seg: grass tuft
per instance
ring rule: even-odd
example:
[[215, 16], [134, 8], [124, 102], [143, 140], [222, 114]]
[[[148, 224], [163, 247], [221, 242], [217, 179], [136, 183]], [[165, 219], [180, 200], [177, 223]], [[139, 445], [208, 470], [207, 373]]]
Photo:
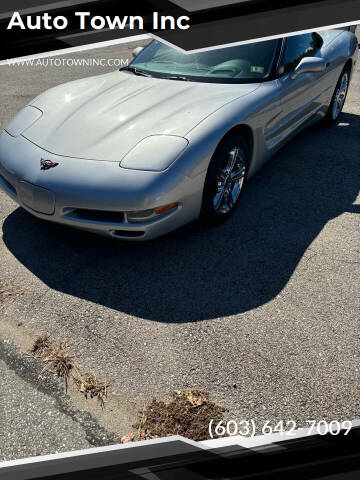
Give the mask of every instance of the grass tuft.
[[40, 358], [45, 354], [52, 348], [52, 343], [48, 334], [43, 334], [36, 339], [29, 353], [38, 358]]
[[49, 371], [55, 373], [58, 377], [63, 378], [65, 386], [65, 390], [67, 392], [70, 373], [74, 366], [74, 361], [73, 356], [70, 351], [68, 345], [68, 341], [66, 340], [58, 344], [58, 345], [52, 343], [49, 349], [44, 349], [42, 356], [42, 359], [45, 365], [43, 371]]
[[43, 371], [52, 372], [64, 380], [65, 390], [67, 392], [70, 380], [71, 378], [79, 391], [87, 398], [97, 398], [103, 408], [105, 405], [105, 400], [107, 396], [107, 390], [110, 385], [106, 380], [104, 382], [98, 379], [95, 374], [82, 374], [75, 361], [74, 356], [70, 350], [68, 340], [57, 343], [50, 338], [48, 334], [44, 334], [37, 337], [29, 353], [32, 357], [40, 358], [44, 364]]
[[110, 385], [106, 380], [102, 381], [97, 378], [95, 374], [87, 374], [84, 376], [76, 377], [74, 376], [73, 378], [78, 387], [80, 392], [87, 398], [97, 398], [103, 409], [104, 405], [104, 401], [107, 396], [107, 390]]

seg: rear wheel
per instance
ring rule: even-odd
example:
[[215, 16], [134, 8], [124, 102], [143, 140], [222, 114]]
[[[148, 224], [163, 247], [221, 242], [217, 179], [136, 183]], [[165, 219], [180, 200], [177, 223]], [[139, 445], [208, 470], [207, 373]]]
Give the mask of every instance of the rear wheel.
[[330, 105], [324, 120], [327, 125], [331, 125], [335, 123], [339, 118], [344, 106], [346, 99], [348, 91], [350, 79], [350, 67], [345, 67], [340, 77], [338, 82]]
[[204, 189], [201, 213], [201, 217], [206, 223], [211, 224], [219, 223], [229, 217], [237, 205], [244, 188], [248, 174], [249, 160], [249, 149], [245, 141], [240, 136], [232, 135], [225, 138], [217, 148], [210, 162], [206, 178]]

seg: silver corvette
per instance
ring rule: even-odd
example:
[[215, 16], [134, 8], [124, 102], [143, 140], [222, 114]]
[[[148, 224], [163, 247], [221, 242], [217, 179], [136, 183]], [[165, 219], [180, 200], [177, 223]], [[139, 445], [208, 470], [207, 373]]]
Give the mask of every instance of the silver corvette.
[[227, 218], [237, 205], [247, 180], [287, 141], [303, 127], [318, 120], [328, 124], [336, 122], [342, 110], [357, 59], [358, 43], [354, 33], [341, 30], [321, 32], [191, 54], [186, 54], [155, 40], [144, 49], [135, 49], [133, 62], [120, 71], [68, 83], [49, 90], [37, 97], [18, 114], [0, 135], [0, 187], [21, 206], [36, 217], [121, 239], [146, 240], [162, 235], [200, 217], [207, 223], [217, 223]]

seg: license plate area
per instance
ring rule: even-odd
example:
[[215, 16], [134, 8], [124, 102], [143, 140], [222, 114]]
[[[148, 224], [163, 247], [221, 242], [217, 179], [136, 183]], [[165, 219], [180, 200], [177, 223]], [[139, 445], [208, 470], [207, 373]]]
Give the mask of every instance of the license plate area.
[[50, 215], [54, 214], [55, 208], [55, 197], [54, 193], [49, 190], [42, 187], [37, 186], [25, 181], [20, 181], [19, 184], [18, 192], [21, 202], [27, 207], [39, 213]]

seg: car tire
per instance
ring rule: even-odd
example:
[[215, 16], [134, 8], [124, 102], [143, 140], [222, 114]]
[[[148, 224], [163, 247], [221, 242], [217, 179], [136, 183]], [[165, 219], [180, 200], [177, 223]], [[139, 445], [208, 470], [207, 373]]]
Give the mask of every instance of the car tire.
[[231, 215], [235, 209], [243, 192], [248, 175], [250, 154], [248, 145], [243, 138], [237, 135], [229, 135], [223, 139], [214, 153], [209, 165], [204, 186], [200, 219], [207, 225], [216, 225], [227, 219]]
[[349, 87], [350, 77], [351, 68], [347, 65], [343, 70], [340, 76], [333, 95], [329, 108], [324, 118], [324, 125], [329, 126], [334, 125], [338, 120], [341, 114], [346, 100]]

